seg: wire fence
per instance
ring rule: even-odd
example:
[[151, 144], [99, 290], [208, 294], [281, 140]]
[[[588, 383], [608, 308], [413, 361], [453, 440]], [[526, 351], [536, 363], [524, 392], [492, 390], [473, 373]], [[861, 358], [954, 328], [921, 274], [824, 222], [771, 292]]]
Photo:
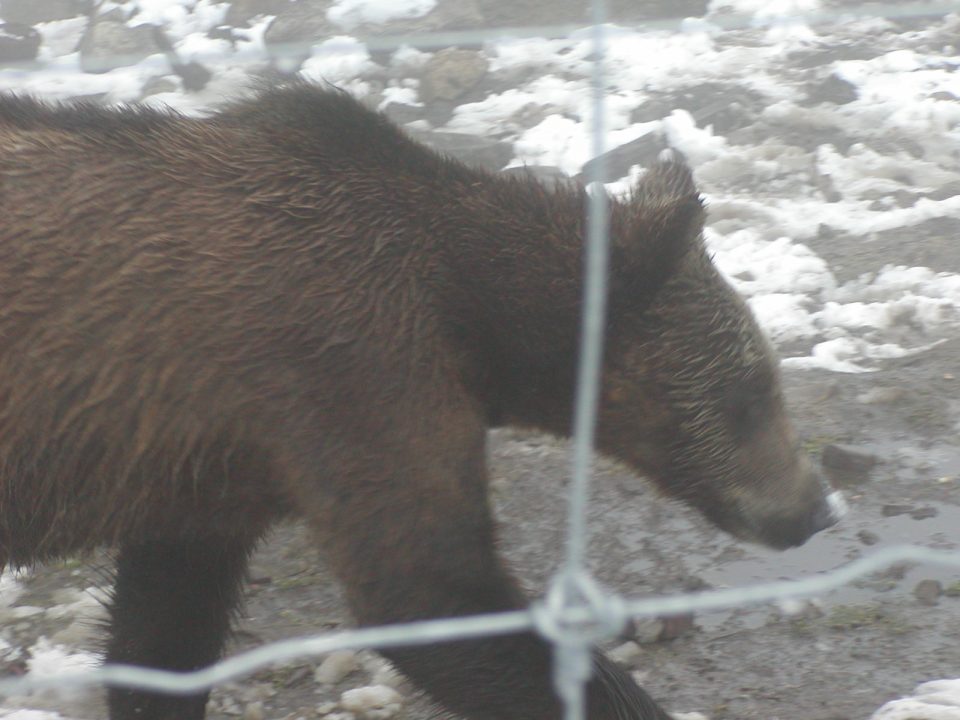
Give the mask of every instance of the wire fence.
[[[914, 562], [960, 568], [960, 552], [905, 545], [883, 549], [840, 568], [808, 578], [727, 589], [630, 600], [604, 590], [595, 582], [585, 562], [588, 543], [587, 511], [603, 345], [608, 256], [607, 197], [604, 192], [591, 192], [587, 213], [584, 306], [575, 408], [565, 557], [543, 600], [534, 603], [528, 610], [342, 631], [281, 641], [230, 657], [206, 669], [185, 673], [115, 665], [51, 677], [27, 676], [0, 680], [0, 696], [14, 696], [45, 688], [74, 688], [105, 685], [176, 694], [193, 694], [274, 665], [346, 649], [379, 649], [499, 635], [534, 630], [555, 645], [554, 681], [568, 720], [578, 720], [585, 715], [585, 688], [591, 669], [591, 649], [599, 641], [614, 635], [630, 618], [665, 616], [790, 600], [828, 592], [897, 563]], [[428, 49], [522, 38], [583, 38], [588, 32], [592, 43], [592, 157], [598, 160], [589, 165], [587, 183], [599, 183], [604, 176], [604, 48], [622, 29], [607, 24], [605, 0], [593, 0], [591, 26], [555, 25], [364, 37], [358, 39], [369, 50], [392, 50], [406, 46]], [[863, 17], [892, 19], [938, 17], [960, 10], [960, 2], [880, 3], [785, 15], [716, 15], [708, 23], [723, 30], [754, 29], [801, 21], [815, 26]], [[316, 41], [272, 45], [268, 51], [241, 49], [230, 55], [230, 61], [256, 63], [302, 57], [317, 51]], [[678, 32], [703, 26], [700, 21], [670, 18], [643, 22], [644, 29]], [[325, 42], [322, 49], [326, 54], [357, 50], [353, 42]], [[14, 66], [24, 73], [64, 72], [35, 62]], [[213, 63], [223, 58], [193, 54], [190, 60]], [[132, 58], [112, 57], [115, 67], [128, 63]], [[168, 61], [159, 55], [144, 62], [162, 64]]]

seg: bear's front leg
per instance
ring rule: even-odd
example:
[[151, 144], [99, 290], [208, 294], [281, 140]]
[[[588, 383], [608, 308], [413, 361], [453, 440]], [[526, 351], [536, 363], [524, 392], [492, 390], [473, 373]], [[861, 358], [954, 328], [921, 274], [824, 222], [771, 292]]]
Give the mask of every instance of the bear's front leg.
[[[111, 605], [110, 638], [106, 654], [106, 663], [182, 671], [197, 670], [218, 661], [229, 627], [230, 615], [239, 601], [241, 584], [249, 555], [258, 535], [252, 534], [228, 539], [213, 537], [176, 538], [148, 537], [123, 543], [117, 559], [116, 578]], [[112, 687], [108, 692], [110, 720], [203, 720], [209, 692], [189, 696], [152, 693]]]
[[[365, 443], [327, 427], [323, 445], [336, 449], [336, 456], [318, 457], [311, 465], [342, 473], [310, 488], [302, 479], [292, 483], [297, 502], [313, 523], [329, 553], [335, 571], [345, 584], [349, 603], [360, 625], [369, 626], [515, 610], [527, 607], [527, 600], [497, 553], [494, 526], [486, 494], [485, 427], [467, 411], [436, 418], [437, 427], [422, 418], [406, 424], [407, 436], [398, 442], [382, 436]], [[390, 649], [383, 652], [398, 668], [442, 705], [466, 718], [481, 720], [558, 720], [564, 714], [552, 686], [552, 655], [550, 645], [532, 633]], [[669, 716], [621, 669], [597, 653], [593, 678], [588, 687], [588, 712], [590, 720], [668, 720]]]

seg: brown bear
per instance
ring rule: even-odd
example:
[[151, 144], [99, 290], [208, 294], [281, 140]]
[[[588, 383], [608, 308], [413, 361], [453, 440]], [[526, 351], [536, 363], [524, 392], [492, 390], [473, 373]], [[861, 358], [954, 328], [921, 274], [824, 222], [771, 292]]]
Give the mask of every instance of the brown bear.
[[[487, 427], [509, 424], [569, 433], [581, 297], [585, 192], [575, 185], [546, 189], [532, 180], [471, 169], [413, 142], [391, 123], [341, 92], [295, 84], [267, 91], [202, 120], [146, 108], [105, 109], [86, 104], [55, 106], [8, 96], [0, 106], [0, 566], [21, 566], [110, 544], [118, 551], [106, 661], [180, 670], [204, 667], [219, 658], [249, 555], [270, 525], [287, 516], [306, 518], [341, 581], [358, 623], [369, 625], [524, 608], [527, 602], [495, 548], [484, 460]], [[785, 413], [774, 355], [747, 308], [710, 262], [701, 234], [705, 214], [687, 166], [667, 160], [649, 169], [628, 199], [612, 201], [609, 212], [612, 247], [608, 326], [597, 444], [737, 536], [781, 548], [798, 544], [835, 521], [833, 496], [801, 453]], [[533, 633], [386, 651], [399, 668], [443, 705], [467, 718], [539, 720], [561, 716], [551, 687], [549, 646]], [[591, 720], [663, 720], [668, 716], [622, 671], [598, 653], [587, 697]], [[203, 717], [207, 694], [174, 697], [112, 688], [108, 700], [112, 720], [189, 720]]]

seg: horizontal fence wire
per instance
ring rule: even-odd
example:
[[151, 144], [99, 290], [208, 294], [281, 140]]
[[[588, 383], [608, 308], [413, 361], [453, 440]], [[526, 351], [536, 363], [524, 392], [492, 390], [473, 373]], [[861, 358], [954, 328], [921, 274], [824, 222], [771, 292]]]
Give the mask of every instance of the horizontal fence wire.
[[[46, 677], [25, 676], [0, 680], [0, 696], [17, 696], [39, 689], [58, 688], [63, 689], [107, 685], [178, 694], [190, 694], [245, 677], [274, 665], [348, 649], [379, 649], [516, 633], [535, 629], [537, 606], [528, 610], [349, 630], [274, 642], [233, 656], [205, 669], [183, 673], [116, 665]], [[913, 563], [960, 568], [960, 552], [903, 545], [886, 548], [834, 570], [799, 580], [787, 580], [741, 587], [629, 600], [622, 602], [623, 620], [636, 617], [659, 617], [791, 600], [818, 595], [840, 588], [857, 579], [902, 563]], [[580, 607], [564, 609], [566, 623], [575, 624], [593, 619], [593, 609]]]
[[[545, 599], [527, 610], [350, 630], [276, 642], [228, 658], [200, 671], [182, 673], [116, 665], [47, 677], [28, 676], [0, 680], [0, 696], [16, 696], [46, 688], [75, 688], [104, 685], [176, 694], [196, 693], [275, 665], [346, 649], [380, 649], [538, 630], [558, 647], [555, 679], [564, 701], [567, 720], [579, 720], [584, 714], [582, 663], [589, 669], [589, 647], [598, 637], [579, 631], [600, 620], [607, 629], [621, 627], [631, 617], [666, 616], [796, 599], [824, 593], [895, 564], [907, 562], [960, 567], [960, 553], [908, 545], [887, 548], [837, 569], [807, 578], [710, 591], [627, 600], [599, 589], [585, 568], [587, 535], [586, 514], [604, 321], [607, 238], [605, 193], [592, 191], [588, 207], [585, 306], [574, 437], [567, 555]], [[571, 24], [372, 36], [273, 44], [264, 49], [242, 48], [231, 53], [191, 53], [185, 60], [204, 63], [259, 63], [301, 59], [317, 54], [355, 52], [361, 47], [370, 52], [412, 47], [429, 50], [449, 46], [481, 46], [494, 42], [538, 38], [594, 39], [594, 86], [593, 157], [603, 158], [603, 46], [632, 31], [605, 23], [603, 0], [595, 0], [591, 28]], [[942, 17], [960, 10], [960, 1], [921, 3], [881, 3], [783, 15], [714, 14], [706, 20], [669, 18], [630, 23], [647, 31], [684, 32], [712, 27], [722, 30], [762, 29], [799, 21], [813, 26], [836, 24], [864, 18], [911, 19]], [[3, 67], [3, 75], [69, 74], [68, 66], [32, 62]], [[110, 64], [166, 67], [172, 58], [159, 53], [146, 59], [116, 56], [97, 59]], [[593, 179], [604, 177], [601, 166], [590, 166]]]

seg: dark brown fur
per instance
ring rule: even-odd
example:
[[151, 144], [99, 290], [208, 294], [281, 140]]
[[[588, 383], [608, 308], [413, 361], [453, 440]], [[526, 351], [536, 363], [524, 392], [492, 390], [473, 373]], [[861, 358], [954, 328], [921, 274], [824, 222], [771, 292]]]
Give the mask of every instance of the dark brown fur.
[[[294, 513], [311, 522], [360, 623], [373, 624], [520, 608], [527, 602], [498, 555], [486, 497], [485, 430], [501, 421], [568, 433], [581, 291], [583, 191], [573, 187], [549, 191], [532, 181], [481, 173], [434, 154], [343, 94], [299, 85], [266, 93], [202, 121], [147, 109], [54, 108], [23, 98], [0, 101], [0, 565], [20, 566], [110, 543], [119, 553], [107, 660], [178, 669], [200, 668], [218, 658], [249, 553], [272, 523]], [[798, 453], [781, 405], [775, 362], [743, 304], [717, 274], [701, 246], [702, 209], [686, 166], [667, 162], [650, 170], [630, 201], [613, 203], [610, 326], [599, 437], [601, 447], [647, 473], [669, 494], [686, 499], [732, 532], [780, 546], [798, 543], [829, 522], [822, 486]], [[400, 668], [447, 707], [469, 718], [557, 718], [560, 714], [549, 683], [547, 646], [533, 635], [390, 651]], [[621, 671], [600, 655], [589, 695], [591, 719], [665, 720], [666, 715]], [[178, 698], [111, 690], [112, 719], [201, 719], [206, 697]]]

